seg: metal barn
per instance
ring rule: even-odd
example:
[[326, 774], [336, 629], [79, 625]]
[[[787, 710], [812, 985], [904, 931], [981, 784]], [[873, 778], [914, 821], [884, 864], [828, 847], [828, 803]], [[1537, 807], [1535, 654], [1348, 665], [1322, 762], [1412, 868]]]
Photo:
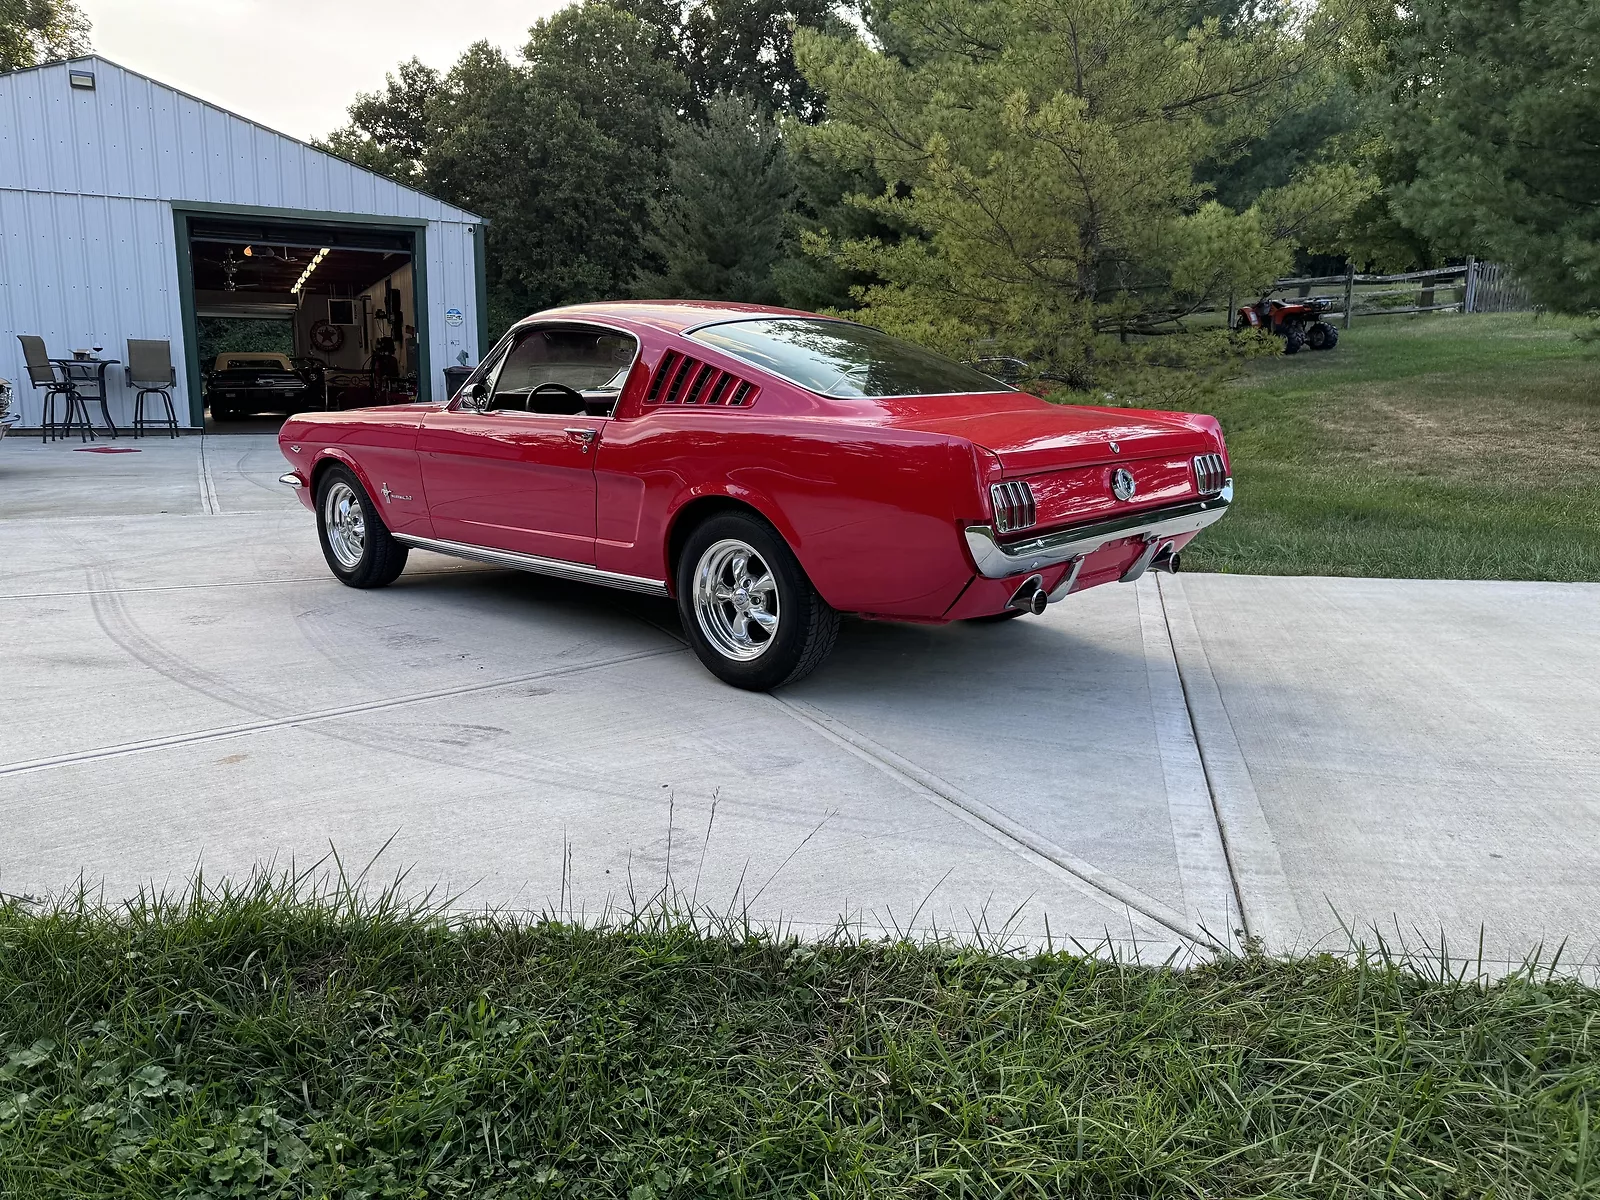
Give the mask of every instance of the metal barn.
[[[0, 75], [0, 377], [12, 380], [25, 427], [41, 424], [41, 394], [31, 388], [17, 334], [42, 336], [52, 356], [82, 353], [123, 361], [130, 338], [170, 341], [177, 380], [173, 395], [181, 424], [201, 428], [213, 363], [201, 359], [203, 341], [219, 322], [274, 322], [301, 354], [323, 365], [344, 407], [381, 400], [359, 386], [380, 351], [403, 371], [407, 388], [424, 400], [444, 395], [446, 367], [475, 363], [487, 342], [482, 218], [94, 55]], [[133, 397], [120, 366], [104, 372], [109, 413], [120, 424], [128, 424]]]

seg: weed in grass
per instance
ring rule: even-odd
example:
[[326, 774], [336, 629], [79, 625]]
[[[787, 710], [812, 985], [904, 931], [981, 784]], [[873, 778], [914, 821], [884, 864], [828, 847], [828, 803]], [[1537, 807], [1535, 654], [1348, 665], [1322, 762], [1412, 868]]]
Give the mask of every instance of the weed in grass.
[[0, 1194], [19, 1197], [176, 1196], [992, 1196], [1600, 1196], [1595, 1100], [1600, 1093], [1600, 994], [1528, 969], [1492, 985], [1416, 975], [1387, 960], [1227, 958], [1186, 972], [1056, 953], [1017, 958], [968, 946], [777, 940], [732, 920], [713, 927], [657, 909], [609, 928], [449, 916], [441, 909], [260, 875], [251, 883], [105, 909], [84, 896], [42, 911], [14, 901], [0, 909]]

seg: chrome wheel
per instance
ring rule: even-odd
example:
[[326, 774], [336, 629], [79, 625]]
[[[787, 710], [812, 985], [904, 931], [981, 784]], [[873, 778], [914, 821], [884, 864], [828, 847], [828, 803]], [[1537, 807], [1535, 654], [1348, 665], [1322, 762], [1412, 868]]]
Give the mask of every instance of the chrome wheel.
[[709, 546], [698, 560], [693, 581], [693, 604], [700, 629], [719, 654], [739, 662], [756, 660], [770, 648], [779, 630], [780, 612], [777, 584], [770, 568], [755, 549], [738, 539], [724, 539]]
[[330, 486], [324, 499], [323, 515], [327, 541], [334, 558], [344, 570], [353, 571], [360, 565], [365, 551], [366, 533], [364, 510], [359, 498], [349, 484], [339, 480]]

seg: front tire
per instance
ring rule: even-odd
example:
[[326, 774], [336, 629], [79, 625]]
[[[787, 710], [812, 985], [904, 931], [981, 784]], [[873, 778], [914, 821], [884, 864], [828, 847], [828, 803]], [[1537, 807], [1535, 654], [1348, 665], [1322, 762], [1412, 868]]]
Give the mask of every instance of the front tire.
[[818, 594], [782, 537], [767, 522], [746, 513], [728, 512], [710, 517], [691, 532], [678, 560], [676, 572], [677, 603], [685, 634], [700, 661], [723, 682], [746, 690], [767, 691], [796, 681], [816, 669], [832, 650], [838, 635], [839, 615]]
[[331, 467], [319, 480], [316, 506], [319, 536], [325, 559], [334, 575], [347, 586], [364, 589], [388, 586], [403, 572], [408, 556], [408, 549], [393, 538], [364, 488], [347, 467]]
[[1303, 346], [1305, 341], [1304, 334], [1298, 329], [1290, 329], [1285, 336], [1284, 354], [1289, 355], [1295, 355]]

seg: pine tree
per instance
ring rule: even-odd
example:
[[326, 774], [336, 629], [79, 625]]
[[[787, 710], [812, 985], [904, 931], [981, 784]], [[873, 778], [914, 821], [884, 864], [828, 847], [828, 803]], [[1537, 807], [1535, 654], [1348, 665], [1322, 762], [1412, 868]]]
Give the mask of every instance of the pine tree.
[[1394, 42], [1392, 134], [1399, 152], [1414, 168], [1410, 179], [1393, 187], [1393, 207], [1403, 223], [1432, 240], [1443, 252], [1511, 261], [1537, 298], [1554, 310], [1579, 313], [1600, 309], [1600, 83], [1600, 5], [1591, 0], [1407, 0], [1401, 36]]
[[796, 31], [797, 61], [827, 103], [828, 119], [803, 134], [807, 149], [877, 173], [884, 188], [853, 200], [910, 233], [897, 241], [815, 235], [807, 243], [843, 267], [877, 276], [854, 293], [862, 319], [958, 355], [1013, 353], [1089, 387], [1107, 356], [1127, 354], [1125, 335], [1159, 332], [1194, 310], [1249, 291], [1288, 269], [1295, 245], [1328, 239], [1371, 184], [1341, 162], [1290, 168], [1281, 186], [1265, 188], [1240, 212], [1212, 200], [1198, 170], [1221, 153], [1260, 138], [1280, 114], [1279, 99], [1315, 76], [1340, 37], [1349, 3], [1326, 0], [1303, 22], [1287, 0], [1263, 4], [1279, 17], [1207, 18], [1195, 28], [1170, 0], [879, 0], [871, 14], [876, 43]]
[[661, 266], [638, 277], [636, 291], [643, 296], [769, 302], [776, 297], [771, 270], [781, 255], [786, 218], [794, 196], [793, 175], [777, 125], [745, 97], [722, 95], [708, 101], [706, 126], [679, 122], [672, 131], [668, 191], [652, 205], [652, 230], [646, 246]]

